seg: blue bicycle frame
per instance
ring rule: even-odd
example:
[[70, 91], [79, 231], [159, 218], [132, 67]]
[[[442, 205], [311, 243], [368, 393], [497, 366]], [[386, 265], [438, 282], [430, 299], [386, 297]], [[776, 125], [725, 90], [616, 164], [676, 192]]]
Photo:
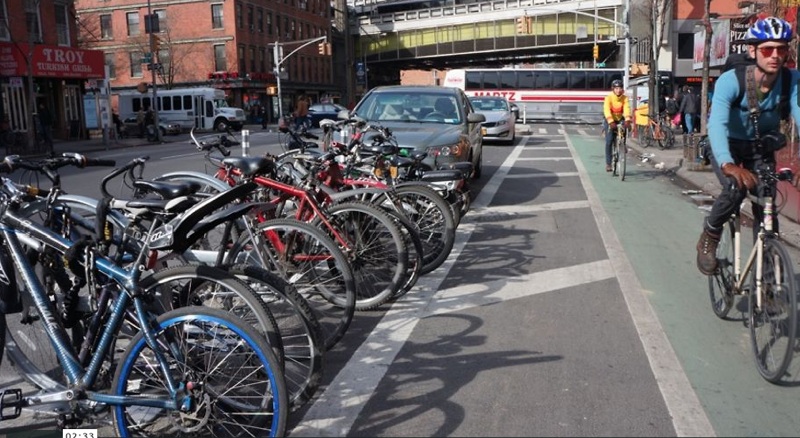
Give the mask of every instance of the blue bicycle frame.
[[[191, 405], [191, 399], [184, 389], [182, 383], [177, 383], [169, 371], [166, 358], [152, 331], [151, 317], [145, 309], [141, 298], [138, 294], [139, 267], [144, 259], [143, 251], [128, 270], [116, 265], [110, 259], [98, 255], [95, 259], [97, 271], [115, 282], [122, 288], [112, 309], [110, 317], [87, 367], [83, 368], [69, 340], [65, 328], [60, 325], [49, 304], [47, 294], [28, 260], [20, 239], [33, 240], [62, 254], [68, 251], [75, 243], [60, 236], [47, 228], [16, 215], [9, 205], [0, 218], [0, 232], [7, 245], [0, 245], [0, 251], [8, 251], [29, 292], [41, 318], [48, 336], [67, 377], [69, 389], [37, 397], [39, 403], [55, 403], [75, 400], [78, 394], [85, 394], [86, 399], [100, 403], [117, 406], [146, 406], [173, 410]], [[168, 399], [158, 399], [111, 395], [88, 390], [96, 380], [105, 357], [123, 321], [126, 309], [133, 302], [136, 317], [148, 345], [155, 354], [167, 385], [170, 395]]]

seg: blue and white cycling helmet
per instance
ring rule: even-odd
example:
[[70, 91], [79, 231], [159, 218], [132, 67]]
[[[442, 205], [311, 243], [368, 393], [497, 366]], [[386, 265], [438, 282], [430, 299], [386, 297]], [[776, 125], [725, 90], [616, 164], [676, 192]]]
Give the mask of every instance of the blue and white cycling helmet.
[[750, 44], [757, 44], [769, 41], [776, 41], [789, 42], [792, 38], [792, 32], [791, 25], [784, 20], [776, 17], [767, 17], [756, 21], [747, 31], [745, 41]]

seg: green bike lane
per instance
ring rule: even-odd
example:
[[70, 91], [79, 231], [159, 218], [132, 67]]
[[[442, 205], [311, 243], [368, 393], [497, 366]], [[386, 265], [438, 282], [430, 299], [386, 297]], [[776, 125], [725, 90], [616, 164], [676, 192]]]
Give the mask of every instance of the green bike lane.
[[[568, 130], [566, 136], [577, 161], [585, 167], [590, 191], [594, 190], [648, 300], [707, 416], [718, 436], [797, 436], [800, 431], [800, 379], [793, 377], [783, 387], [767, 383], [758, 374], [751, 353], [749, 332], [744, 322], [745, 303], [738, 303], [727, 321], [719, 320], [710, 309], [707, 278], [698, 272], [695, 265], [695, 246], [705, 212], [683, 195], [679, 186], [670, 183], [664, 173], [629, 157], [625, 182], [611, 176], [604, 168], [603, 138], [572, 134]], [[800, 374], [800, 358], [796, 357], [790, 368], [792, 376]], [[798, 253], [792, 249], [792, 257], [798, 261]]]

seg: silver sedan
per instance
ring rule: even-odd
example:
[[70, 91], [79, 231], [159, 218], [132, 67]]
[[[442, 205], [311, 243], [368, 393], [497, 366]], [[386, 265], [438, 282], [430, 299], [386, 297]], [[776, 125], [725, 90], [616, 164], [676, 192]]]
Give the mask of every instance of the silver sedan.
[[474, 96], [469, 98], [472, 105], [475, 111], [486, 116], [486, 121], [481, 125], [484, 129], [484, 140], [500, 140], [513, 145], [515, 138], [515, 124], [518, 117], [518, 108], [514, 105], [509, 103], [504, 97], [498, 96]]

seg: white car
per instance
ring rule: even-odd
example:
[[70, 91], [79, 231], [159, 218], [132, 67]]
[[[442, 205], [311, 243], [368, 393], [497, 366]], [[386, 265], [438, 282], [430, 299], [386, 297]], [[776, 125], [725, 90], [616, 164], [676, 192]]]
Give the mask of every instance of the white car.
[[509, 103], [504, 97], [498, 96], [474, 96], [469, 98], [475, 112], [485, 115], [486, 121], [481, 125], [485, 130], [483, 136], [484, 140], [500, 140], [513, 145], [515, 138], [515, 125], [519, 111], [516, 105]]

